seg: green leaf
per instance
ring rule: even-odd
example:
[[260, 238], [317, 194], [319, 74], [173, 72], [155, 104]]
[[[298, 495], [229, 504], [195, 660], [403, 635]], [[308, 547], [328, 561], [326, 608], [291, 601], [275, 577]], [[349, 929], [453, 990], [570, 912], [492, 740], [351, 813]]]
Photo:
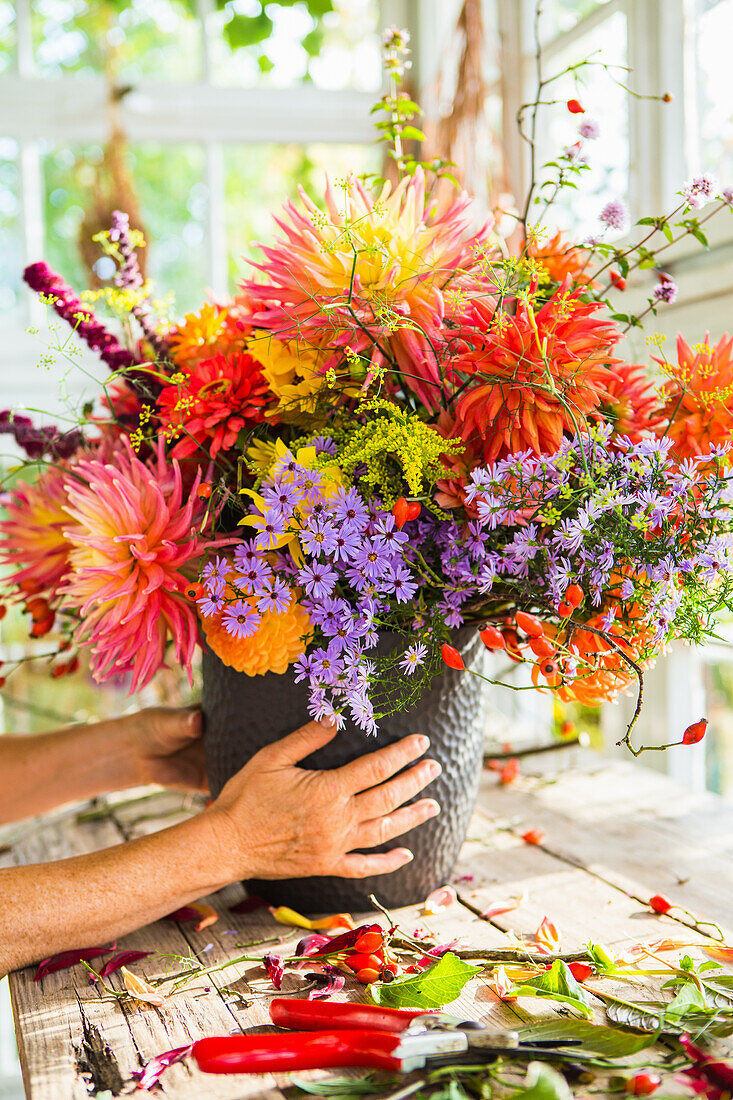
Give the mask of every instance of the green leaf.
[[636, 221], [636, 225], [652, 226], [656, 224], [656, 219], [652, 217], [645, 217]]
[[[597, 970], [602, 973], [616, 973], [618, 969], [616, 965], [611, 957], [602, 945], [597, 945], [589, 942], [587, 946], [588, 951]], [[615, 314], [615, 319], [626, 321], [628, 319], [627, 315], [619, 314]]]
[[709, 243], [705, 233], [699, 228], [692, 231], [694, 238], [705, 247], [708, 247]]
[[536, 978], [525, 981], [521, 986], [512, 990], [512, 995], [543, 997], [569, 1004], [587, 1017], [591, 1017], [592, 1013], [585, 990], [578, 983], [565, 963], [561, 960], [556, 960], [550, 969]]
[[510, 1094], [510, 1100], [514, 1098], [524, 1098], [524, 1100], [572, 1100], [572, 1093], [564, 1077], [549, 1065], [537, 1062], [531, 1062], [528, 1067], [524, 1087], [517, 1091]]
[[527, 1042], [553, 1040], [580, 1041], [570, 1049], [574, 1050], [577, 1057], [587, 1053], [608, 1058], [619, 1058], [634, 1054], [654, 1043], [654, 1036], [636, 1034], [594, 1024], [587, 1021], [556, 1018], [529, 1025], [519, 1030], [520, 1041]]
[[661, 1020], [659, 1014], [651, 1010], [653, 1006], [648, 1007], [643, 1004], [625, 1003], [613, 1000], [606, 1003], [606, 1015], [614, 1022], [624, 1026], [648, 1032], [658, 1032], [661, 1027]]
[[309, 57], [315, 57], [320, 53], [324, 42], [324, 29], [320, 26], [316, 26], [307, 34], [303, 38], [301, 44], [306, 51]]
[[673, 230], [670, 225], [665, 222], [661, 227], [662, 231], [669, 242], [673, 244], [674, 238]]
[[380, 1005], [398, 1008], [439, 1008], [451, 1002], [457, 998], [469, 980], [477, 974], [482, 968], [478, 966], [473, 966], [461, 960], [453, 952], [448, 952], [432, 966], [419, 974], [407, 975], [388, 984], [372, 985], [369, 990], [373, 1000]]
[[402, 130], [402, 137], [407, 140], [425, 141], [425, 135], [422, 130], [410, 125], [406, 125]]
[[698, 1013], [709, 1009], [704, 995], [693, 981], [689, 981], [684, 984], [666, 1010], [666, 1017], [678, 1020], [690, 1012]]
[[259, 15], [251, 16], [236, 14], [223, 26], [223, 34], [232, 50], [257, 44], [264, 41], [271, 35], [273, 28], [273, 22], [263, 10]]
[[268, 55], [264, 54], [260, 54], [257, 60], [260, 72], [264, 74], [270, 72], [274, 67], [274, 63]]
[[334, 9], [332, 0], [305, 0], [305, 4], [310, 15], [317, 19], [322, 17], [327, 14], [331, 13]]

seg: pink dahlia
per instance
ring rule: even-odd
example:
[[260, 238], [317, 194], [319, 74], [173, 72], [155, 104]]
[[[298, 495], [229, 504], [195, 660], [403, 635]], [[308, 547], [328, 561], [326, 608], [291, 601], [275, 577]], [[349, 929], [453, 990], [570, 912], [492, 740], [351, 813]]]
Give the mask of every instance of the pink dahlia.
[[198, 478], [185, 499], [178, 464], [167, 465], [160, 446], [156, 461], [147, 466], [135, 456], [128, 445], [114, 456], [114, 464], [91, 459], [80, 462], [67, 486], [68, 508], [72, 523], [65, 532], [70, 544], [70, 571], [62, 590], [65, 604], [78, 607], [80, 619], [75, 641], [92, 647], [91, 671], [99, 682], [114, 676], [130, 675], [132, 692], [144, 686], [163, 663], [167, 641], [172, 637], [177, 661], [189, 670], [197, 638], [197, 616], [183, 594], [188, 580], [180, 570], [203, 551], [205, 542], [192, 528], [196, 518]]
[[64, 531], [70, 521], [66, 492], [67, 471], [60, 466], [47, 468], [32, 486], [21, 482], [3, 500], [7, 518], [0, 522], [0, 564], [9, 566], [17, 570], [8, 579], [9, 584], [18, 585], [26, 594], [38, 594], [49, 600], [53, 599], [68, 570], [70, 546]]
[[339, 366], [344, 349], [366, 353], [375, 365], [394, 360], [406, 384], [430, 410], [438, 406], [442, 384], [441, 348], [446, 286], [456, 289], [476, 268], [480, 258], [475, 249], [485, 238], [488, 226], [470, 236], [473, 214], [470, 197], [464, 192], [446, 207], [426, 200], [424, 175], [419, 168], [414, 177], [404, 178], [394, 190], [388, 182], [376, 196], [351, 176], [338, 192], [327, 182], [324, 214], [301, 188], [302, 211], [292, 201], [285, 204], [282, 217], [276, 221], [283, 234], [272, 246], [262, 246], [266, 262], [255, 265], [263, 275], [262, 283], [244, 282], [241, 287], [253, 302], [251, 321], [257, 328], [271, 330], [280, 340], [295, 338], [332, 351], [321, 369]]

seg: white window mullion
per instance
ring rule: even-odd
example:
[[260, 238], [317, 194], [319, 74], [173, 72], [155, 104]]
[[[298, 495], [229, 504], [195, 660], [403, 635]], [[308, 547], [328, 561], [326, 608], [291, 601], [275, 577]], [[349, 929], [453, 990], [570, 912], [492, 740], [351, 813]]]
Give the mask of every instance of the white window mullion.
[[228, 291], [228, 258], [226, 233], [224, 165], [223, 146], [218, 142], [207, 142], [205, 147], [206, 157], [206, 178], [208, 197], [208, 207], [207, 218], [208, 224], [207, 261], [209, 284], [216, 297], [225, 297]]
[[[18, 171], [24, 254], [26, 263], [42, 259], [45, 249], [45, 227], [43, 195], [43, 179], [39, 141], [27, 141], [21, 139], [19, 143], [19, 158]], [[17, 71], [20, 78], [33, 78], [35, 71], [31, 15], [31, 0], [16, 0]], [[28, 294], [27, 301], [31, 320], [35, 324], [43, 317], [43, 309], [36, 296]]]

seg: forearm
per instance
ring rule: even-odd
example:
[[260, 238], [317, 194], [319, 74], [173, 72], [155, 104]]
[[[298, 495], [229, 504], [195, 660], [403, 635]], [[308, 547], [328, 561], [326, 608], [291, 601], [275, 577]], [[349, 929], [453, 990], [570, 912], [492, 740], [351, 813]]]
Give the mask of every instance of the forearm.
[[72, 727], [55, 732], [33, 736], [0, 736], [0, 824], [43, 813], [61, 804], [84, 799], [115, 789], [125, 789], [141, 781], [136, 766], [136, 760], [127, 743], [129, 724], [119, 721]]
[[222, 849], [217, 837], [215, 816], [208, 811], [161, 832], [88, 855], [51, 863], [0, 870], [0, 975], [65, 950], [107, 943], [159, 918], [190, 901], [220, 889], [240, 873], [220, 864], [217, 855]]

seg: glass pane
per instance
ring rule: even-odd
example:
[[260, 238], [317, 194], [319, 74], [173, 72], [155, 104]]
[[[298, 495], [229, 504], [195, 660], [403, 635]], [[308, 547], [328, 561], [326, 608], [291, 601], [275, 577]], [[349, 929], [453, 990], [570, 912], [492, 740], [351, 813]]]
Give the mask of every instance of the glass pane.
[[260, 84], [283, 87], [305, 82], [327, 89], [349, 88], [376, 91], [381, 85], [381, 64], [379, 34], [379, 6], [377, 0], [307, 0], [294, 4], [289, 0], [277, 0], [264, 6], [257, 0], [228, 0], [212, 19], [211, 47], [214, 79], [222, 83], [249, 86]]
[[689, 166], [691, 174], [702, 169], [715, 172], [722, 184], [727, 185], [733, 177], [733, 101], [730, 82], [730, 42], [733, 35], [733, 0], [698, 0], [698, 16], [696, 26], [696, 111], [688, 121], [688, 126], [692, 127], [692, 136], [699, 135], [699, 161]]
[[[579, 188], [561, 190], [545, 220], [548, 226], [561, 229], [572, 228], [575, 237], [597, 234], [602, 229], [597, 217], [605, 203], [613, 198], [626, 199], [629, 178], [628, 105], [627, 95], [601, 66], [589, 66], [579, 71], [579, 84], [569, 74], [550, 86], [547, 95], [557, 102], [551, 107], [541, 108], [539, 118], [538, 165], [555, 159], [579, 139], [578, 128], [582, 121], [592, 120], [598, 123], [599, 138], [583, 142], [581, 154], [587, 158], [590, 170], [572, 178]], [[627, 53], [627, 28], [625, 16], [619, 11], [577, 41], [570, 49], [554, 57], [547, 73], [559, 72], [599, 50], [605, 64], [625, 66]], [[568, 98], [578, 98], [585, 108], [585, 115], [570, 114], [563, 105]], [[539, 179], [546, 179], [553, 170], [540, 168]], [[622, 82], [626, 74], [618, 69], [618, 77]], [[531, 89], [528, 99], [535, 94]]]
[[[539, 24], [540, 38], [543, 43], [550, 42], [564, 32], [568, 31], [584, 18], [609, 0], [544, 0]], [[525, 23], [528, 43], [532, 43], [534, 34], [534, 13], [536, 5], [534, 0], [525, 0]]]
[[[144, 144], [131, 147], [127, 161], [139, 202], [143, 224], [150, 244], [148, 273], [155, 282], [158, 296], [174, 291], [178, 310], [189, 309], [200, 302], [206, 282], [205, 224], [208, 198], [204, 180], [204, 151], [200, 145], [174, 145]], [[79, 245], [89, 241], [93, 233], [105, 228], [112, 206], [126, 207], [124, 185], [120, 185], [101, 203], [98, 223], [94, 219], [95, 206], [91, 196], [103, 193], [98, 183], [98, 170], [104, 154], [99, 146], [51, 149], [44, 157], [47, 261], [78, 290], [89, 284], [90, 274], [82, 259]]]
[[351, 172], [358, 174], [378, 169], [381, 152], [376, 147], [316, 144], [307, 146], [289, 145], [232, 146], [225, 149], [225, 200], [229, 279], [233, 288], [241, 278], [254, 274], [244, 259], [258, 259], [255, 242], [271, 240], [276, 229], [272, 219], [284, 199], [296, 196], [298, 185], [302, 185], [318, 203], [323, 193], [326, 171], [333, 177], [342, 177]]
[[4, 242], [0, 252], [0, 312], [6, 324], [20, 324], [24, 321], [25, 305], [21, 279], [23, 264], [23, 249], [17, 143], [8, 139], [0, 139], [0, 239]]
[[12, 0], [0, 0], [0, 73], [8, 71], [12, 66], [15, 58], [16, 42], [15, 8]]
[[119, 79], [134, 80], [141, 78], [192, 80], [201, 77], [201, 25], [186, 0], [121, 0], [115, 3], [105, 2], [85, 3], [81, 0], [33, 0], [32, 7], [36, 69], [41, 76], [52, 76], [70, 72], [85, 74], [107, 72]]

